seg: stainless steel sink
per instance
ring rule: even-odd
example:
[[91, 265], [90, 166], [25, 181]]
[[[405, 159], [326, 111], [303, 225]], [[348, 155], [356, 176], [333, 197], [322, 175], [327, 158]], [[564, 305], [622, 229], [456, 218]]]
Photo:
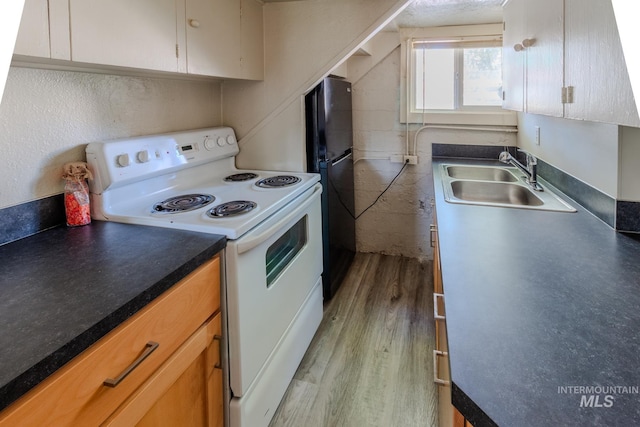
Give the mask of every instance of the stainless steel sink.
[[475, 166], [456, 165], [446, 166], [446, 172], [449, 177], [460, 179], [483, 180], [489, 181], [512, 182], [518, 181], [518, 177], [511, 172], [507, 168], [501, 167]]
[[575, 209], [551, 191], [547, 185], [542, 186], [544, 191], [534, 191], [525, 182], [525, 175], [516, 168], [497, 166], [479, 166], [456, 164], [442, 164], [441, 175], [443, 184], [445, 200], [450, 203], [468, 204], [479, 205], [566, 212], [575, 212]]
[[451, 182], [451, 189], [454, 196], [461, 200], [497, 204], [503, 204], [525, 206], [541, 206], [545, 203], [531, 191], [520, 185], [511, 183], [482, 181], [462, 180], [456, 180]]

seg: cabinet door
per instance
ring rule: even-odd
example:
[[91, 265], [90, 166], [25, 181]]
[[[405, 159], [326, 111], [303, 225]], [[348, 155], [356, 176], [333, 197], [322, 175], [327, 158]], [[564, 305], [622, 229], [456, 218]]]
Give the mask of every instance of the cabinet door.
[[[166, 364], [220, 307], [220, 258], [216, 257], [192, 273], [125, 322], [82, 353], [9, 407], [0, 412], [0, 427], [81, 426], [98, 426], [119, 408], [152, 377], [156, 377], [158, 373]], [[122, 382], [105, 386], [105, 380], [115, 378]], [[200, 333], [201, 347], [205, 347], [209, 344]]]
[[640, 126], [640, 122], [620, 41], [612, 5], [610, 1], [594, 0], [565, 0], [566, 7], [565, 26], [565, 85], [573, 87], [573, 103], [565, 104], [565, 117], [569, 118], [612, 123], [634, 126]]
[[176, 0], [69, 0], [69, 6], [71, 38], [71, 57], [72, 61], [154, 70], [177, 71], [176, 34], [177, 23]]
[[222, 77], [233, 77], [237, 78], [240, 74], [241, 39], [240, 34], [240, 0], [186, 0], [186, 31], [187, 69], [188, 73], [202, 75]]
[[255, 0], [241, 0], [241, 71], [240, 78], [254, 80], [262, 80], [264, 77], [264, 60], [263, 15], [262, 4]]
[[220, 365], [220, 342], [218, 338], [221, 334], [221, 317], [219, 313], [203, 326], [178, 349], [171, 358], [114, 413], [103, 425], [113, 427], [117, 426], [160, 427], [165, 426], [170, 427], [182, 425], [196, 427], [223, 427], [222, 372]]
[[14, 54], [24, 55], [45, 58], [50, 58], [49, 35], [49, 17], [48, 0], [25, 0], [24, 7], [15, 46]]
[[503, 98], [502, 107], [509, 110], [524, 111], [524, 68], [526, 52], [519, 47], [515, 47], [521, 44], [523, 39], [524, 17], [524, 0], [509, 0], [503, 7], [504, 26], [503, 37]]
[[526, 112], [551, 116], [562, 117], [563, 113], [562, 94], [564, 67], [563, 61], [564, 55], [563, 45], [564, 41], [564, 25], [563, 21], [564, 7], [563, 1], [555, 0], [538, 0], [534, 2], [526, 2], [525, 6], [526, 28], [524, 39], [532, 40], [532, 45], [525, 48], [526, 56], [526, 95], [525, 100]]

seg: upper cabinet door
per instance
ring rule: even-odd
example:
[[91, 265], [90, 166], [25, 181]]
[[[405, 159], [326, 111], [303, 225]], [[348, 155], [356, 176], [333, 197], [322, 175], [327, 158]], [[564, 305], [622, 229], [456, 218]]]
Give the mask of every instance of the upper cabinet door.
[[263, 13], [262, 4], [255, 0], [241, 0], [241, 71], [240, 78], [254, 80], [262, 80], [264, 77], [264, 47], [263, 24]]
[[177, 58], [177, 39], [176, 35], [177, 21], [176, 0], [69, 0], [69, 9], [71, 37], [71, 61], [164, 71], [178, 71]]
[[555, 0], [537, 0], [525, 2], [526, 31], [522, 40], [528, 40], [528, 47], [525, 46], [526, 58], [526, 96], [525, 100], [527, 112], [559, 117], [563, 116], [562, 91], [563, 84], [564, 32], [563, 16], [564, 12], [563, 1]]
[[613, 123], [640, 127], [640, 121], [627, 70], [611, 1], [593, 0], [565, 0], [566, 9], [565, 24], [565, 84], [573, 88], [573, 102], [565, 104], [565, 117], [570, 118]]
[[52, 55], [50, 54], [49, 35], [49, 15], [48, 0], [25, 0], [20, 26], [15, 46], [14, 54], [39, 57], [48, 58]]
[[563, 2], [556, 0], [539, 0], [530, 2], [522, 0], [510, 0], [504, 4], [503, 64], [503, 85], [504, 89], [503, 108], [531, 113], [561, 117], [563, 113], [562, 97], [563, 77]]
[[511, 0], [504, 4], [503, 13], [504, 20], [503, 43], [503, 66], [502, 70], [503, 86], [503, 108], [518, 111], [524, 111], [524, 66], [526, 53], [522, 47], [524, 23], [524, 0]]
[[240, 38], [240, 0], [186, 0], [186, 34], [187, 70], [189, 74], [195, 74], [222, 77], [238, 77], [240, 73], [241, 43]]

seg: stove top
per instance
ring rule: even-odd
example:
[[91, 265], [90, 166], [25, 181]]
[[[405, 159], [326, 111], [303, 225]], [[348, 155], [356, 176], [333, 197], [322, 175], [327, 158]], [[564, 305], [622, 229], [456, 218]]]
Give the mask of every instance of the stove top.
[[[319, 174], [296, 172], [241, 170], [235, 167], [235, 156], [239, 151], [233, 130], [229, 128], [213, 128], [201, 130], [94, 143], [87, 145], [87, 160], [95, 178], [90, 182], [92, 215], [96, 219], [182, 229], [226, 235], [230, 239], [237, 239], [304, 193], [319, 181]], [[276, 183], [276, 186], [258, 186], [260, 181]], [[242, 212], [231, 215], [219, 216], [237, 210]]]

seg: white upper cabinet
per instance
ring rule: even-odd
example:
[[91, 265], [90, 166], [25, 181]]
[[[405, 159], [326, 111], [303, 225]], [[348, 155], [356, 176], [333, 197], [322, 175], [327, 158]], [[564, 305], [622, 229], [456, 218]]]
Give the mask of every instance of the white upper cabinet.
[[241, 56], [241, 61], [240, 78], [252, 80], [262, 80], [264, 77], [264, 48], [263, 25], [263, 14], [262, 3], [255, 0], [241, 0], [241, 48], [240, 52]]
[[540, 0], [536, 1], [510, 0], [504, 6], [503, 83], [504, 87], [503, 108], [544, 115], [635, 126], [640, 126], [640, 121], [636, 107], [618, 33], [611, 0]]
[[565, 0], [566, 15], [565, 20], [566, 29], [565, 40], [565, 85], [573, 90], [573, 102], [565, 104], [565, 117], [640, 127], [640, 121], [627, 70], [611, 1], [593, 0]]
[[233, 77], [238, 76], [240, 69], [240, 0], [186, 0], [186, 43], [187, 69], [189, 73], [194, 74], [224, 77]]
[[264, 68], [263, 23], [262, 4], [254, 0], [186, 0], [186, 38], [187, 72], [193, 74], [256, 80], [263, 80]]
[[213, 77], [262, 80], [264, 71], [263, 24], [262, 3], [255, 0], [27, 0], [14, 53], [18, 61], [41, 62], [46, 68], [47, 59], [66, 59], [70, 67], [112, 68], [119, 67], [128, 69], [171, 72]]
[[561, 117], [563, 113], [562, 98], [563, 76], [563, 1], [555, 0], [537, 0], [535, 1], [527, 1], [525, 6], [526, 28], [527, 28], [523, 42], [529, 46], [525, 46], [526, 58], [526, 111], [530, 113]]
[[69, 7], [71, 42], [71, 61], [162, 71], [178, 71], [176, 22], [177, 18], [176, 0], [69, 0]]
[[49, 13], [48, 0], [25, 0], [22, 16], [14, 50], [14, 54], [50, 58], [51, 55], [49, 41]]
[[524, 93], [525, 89], [524, 82], [525, 77], [524, 70], [526, 53], [524, 53], [522, 45], [524, 24], [524, 0], [511, 0], [504, 5], [503, 10], [504, 23], [503, 34], [503, 66], [502, 70], [503, 90], [503, 99], [502, 106], [506, 109], [518, 111], [524, 111]]
[[534, 2], [521, 0], [511, 0], [504, 5], [505, 28], [503, 37], [504, 69], [506, 76], [504, 83], [505, 92], [503, 106], [504, 108], [533, 113], [560, 117], [564, 114], [561, 101], [563, 81], [563, 2], [556, 0], [538, 0]]

